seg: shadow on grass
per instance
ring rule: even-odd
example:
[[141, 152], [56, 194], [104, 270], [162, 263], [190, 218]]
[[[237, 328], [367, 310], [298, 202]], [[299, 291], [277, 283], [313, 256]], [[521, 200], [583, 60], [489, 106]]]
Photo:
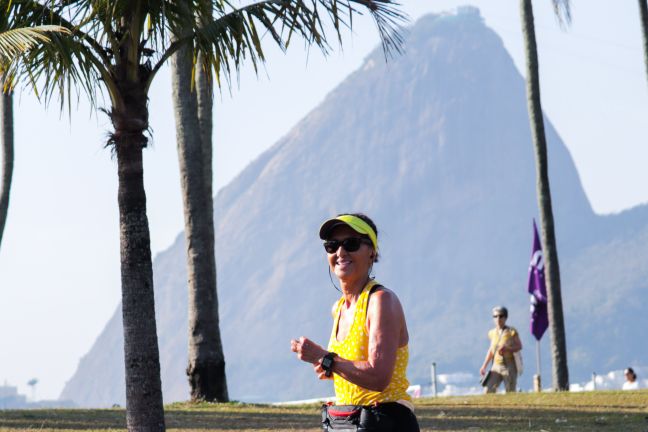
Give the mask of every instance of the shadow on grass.
[[495, 409], [482, 407], [463, 408], [459, 407], [422, 407], [416, 411], [422, 431], [508, 431], [512, 432], [531, 431], [585, 431], [608, 432], [648, 432], [648, 423], [646, 419], [646, 413], [627, 413], [615, 411], [584, 411], [576, 409], [557, 409], [535, 408], [524, 409], [514, 408], [499, 408]]
[[[451, 404], [423, 404], [417, 405], [416, 413], [423, 431], [501, 431], [514, 432], [543, 431], [648, 432], [648, 406], [637, 405], [631, 408], [619, 409], [608, 406], [569, 407], [525, 406], [483, 406]], [[168, 429], [190, 432], [205, 431], [318, 431], [320, 418], [318, 406], [276, 407], [245, 405], [214, 405], [199, 406], [169, 406], [166, 410], [166, 425]], [[99, 410], [50, 410], [0, 411], [0, 432], [28, 431], [89, 430], [93, 431], [126, 430], [125, 411], [121, 409]], [[499, 403], [508, 402], [502, 398]]]
[[[315, 410], [293, 412], [289, 411], [273, 412], [269, 410], [258, 412], [235, 410], [180, 410], [166, 409], [165, 416], [167, 429], [196, 430], [253, 430], [257, 429], [274, 430], [288, 430], [319, 429], [319, 412]], [[125, 411], [116, 409], [110, 410], [16, 410], [0, 411], [0, 430], [18, 431], [65, 430], [122, 430], [126, 429]]]
[[5, 430], [34, 430], [57, 429], [85, 430], [90, 429], [126, 429], [125, 412], [117, 409], [105, 410], [94, 409], [92, 410], [70, 409], [49, 409], [47, 410], [12, 410], [0, 411], [0, 429]]

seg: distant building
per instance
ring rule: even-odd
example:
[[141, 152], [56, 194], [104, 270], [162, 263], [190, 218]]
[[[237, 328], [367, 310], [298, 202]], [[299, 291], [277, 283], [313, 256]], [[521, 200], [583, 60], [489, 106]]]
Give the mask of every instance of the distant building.
[[5, 381], [5, 385], [0, 385], [0, 410], [9, 409], [23, 409], [46, 408], [71, 408], [76, 406], [71, 400], [41, 400], [34, 402], [28, 401], [26, 396], [18, 393], [17, 387], [8, 385]]
[[7, 409], [26, 408], [28, 404], [26, 396], [18, 393], [17, 387], [7, 385], [6, 383], [0, 387], [0, 409]]

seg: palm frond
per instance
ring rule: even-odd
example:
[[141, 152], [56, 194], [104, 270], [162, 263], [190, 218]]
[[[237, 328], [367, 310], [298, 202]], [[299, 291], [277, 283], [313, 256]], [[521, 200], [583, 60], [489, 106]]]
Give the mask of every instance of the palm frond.
[[[153, 70], [155, 74], [166, 60], [183, 44], [192, 43], [205, 62], [200, 67], [213, 69], [218, 80], [222, 74], [228, 81], [231, 73], [238, 73], [244, 60], [249, 60], [256, 71], [259, 63], [266, 61], [261, 38], [268, 37], [282, 50], [286, 49], [294, 35], [299, 36], [307, 46], [318, 46], [326, 55], [330, 48], [330, 31], [341, 41], [342, 33], [345, 28], [352, 29], [353, 17], [367, 10], [376, 22], [386, 58], [402, 51], [403, 42], [402, 29], [408, 18], [398, 9], [398, 5], [392, 0], [268, 0], [255, 2], [239, 8], [234, 7], [228, 0], [207, 1], [203, 0], [193, 0], [193, 15], [188, 16], [176, 11], [173, 22], [181, 27], [172, 29], [173, 34], [186, 34], [173, 43], [159, 59]], [[206, 11], [205, 3], [211, 3], [211, 9]], [[187, 27], [194, 28], [192, 33], [187, 35]], [[199, 10], [198, 20], [195, 14]]]
[[66, 101], [70, 110], [72, 99], [78, 100], [82, 94], [86, 94], [92, 106], [96, 106], [98, 84], [103, 81], [109, 89], [113, 84], [108, 72], [90, 49], [76, 38], [53, 35], [50, 42], [28, 51], [21, 62], [21, 70], [20, 75], [27, 77], [28, 81], [35, 90], [40, 89], [37, 93], [46, 103], [50, 102], [53, 96], [57, 95], [63, 108]]
[[102, 30], [103, 24], [100, 12], [91, 7], [95, 0], [67, 0], [63, 2], [43, 2], [47, 4], [34, 0], [0, 0], [0, 3], [9, 1], [11, 5], [11, 14], [13, 21], [13, 26], [54, 25], [66, 28], [79, 42], [88, 46], [103, 63], [105, 67], [109, 67], [110, 62], [108, 58], [109, 49], [101, 42], [106, 33]]
[[10, 29], [0, 33], [0, 63], [8, 62], [31, 49], [40, 43], [50, 43], [49, 33], [57, 32], [61, 33], [70, 34], [69, 30], [63, 27], [55, 25], [40, 25], [42, 26]]
[[563, 26], [571, 24], [571, 9], [570, 0], [552, 0], [554, 11], [559, 23]]
[[219, 81], [222, 75], [229, 81], [231, 74], [238, 74], [243, 63], [249, 61], [256, 70], [265, 60], [264, 41], [268, 39], [282, 50], [287, 48], [295, 36], [303, 40], [306, 46], [316, 46], [328, 54], [333, 35], [341, 42], [341, 33], [346, 29], [351, 29], [355, 15], [368, 12], [375, 20], [386, 56], [402, 51], [402, 25], [408, 20], [393, 0], [243, 0], [254, 2], [237, 8], [228, 0], [0, 0], [0, 8], [6, 8], [7, 14], [0, 14], [0, 31], [8, 26], [12, 28], [51, 25], [67, 28], [68, 34], [48, 34], [51, 43], [36, 45], [26, 53], [22, 68], [14, 71], [27, 78], [47, 101], [56, 93], [69, 102], [74, 92], [87, 92], [93, 104], [99, 87], [106, 86], [114, 104], [120, 104], [120, 83], [126, 78], [132, 82], [144, 82], [146, 92], [160, 67], [182, 46], [189, 45], [195, 50], [195, 58], [204, 62], [199, 67], [211, 69]]
[[78, 101], [82, 93], [86, 94], [92, 106], [96, 104], [99, 85], [102, 81], [112, 97], [117, 94], [110, 70], [110, 50], [96, 38], [103, 36], [99, 14], [91, 5], [97, 0], [67, 0], [63, 2], [41, 2], [33, 0], [10, 0], [10, 9], [11, 25], [15, 26], [36, 25], [53, 25], [64, 28], [65, 32], [53, 33], [49, 34], [50, 43], [37, 45], [21, 58], [20, 65], [14, 64], [12, 71], [13, 76], [25, 78], [39, 98], [49, 103], [55, 94], [59, 97], [62, 109], [67, 101], [68, 110], [75, 95]]
[[367, 7], [370, 11], [376, 23], [386, 58], [392, 55], [402, 54], [404, 43], [403, 31], [404, 33], [404, 24], [408, 22], [409, 18], [399, 8], [399, 4], [389, 0], [352, 0]]

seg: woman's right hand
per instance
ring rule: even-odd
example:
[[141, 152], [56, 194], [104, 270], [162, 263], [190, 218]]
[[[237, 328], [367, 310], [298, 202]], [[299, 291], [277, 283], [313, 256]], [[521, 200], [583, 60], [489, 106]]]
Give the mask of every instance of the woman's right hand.
[[316, 374], [320, 380], [328, 380], [333, 379], [333, 374], [329, 375], [331, 376], [326, 376], [325, 370], [323, 368], [321, 364], [321, 359], [320, 362], [316, 364], [314, 364], [314, 370]]
[[480, 375], [483, 376], [485, 375], [486, 371], [486, 366], [482, 366], [480, 369]]
[[327, 352], [324, 348], [307, 338], [302, 336], [300, 338], [291, 340], [291, 350], [298, 355], [296, 356], [302, 361], [310, 363], [314, 365], [320, 363], [322, 358]]

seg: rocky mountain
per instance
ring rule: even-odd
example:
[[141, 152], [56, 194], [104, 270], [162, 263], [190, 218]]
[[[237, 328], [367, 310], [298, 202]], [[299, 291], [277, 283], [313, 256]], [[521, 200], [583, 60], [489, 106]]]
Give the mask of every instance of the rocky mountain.
[[[411, 335], [409, 376], [412, 383], [429, 384], [429, 366], [434, 360], [440, 371], [477, 371], [487, 348], [486, 332], [491, 325], [490, 307], [505, 303], [511, 312], [509, 323], [521, 330], [529, 371], [520, 385], [529, 389], [535, 353], [528, 327], [527, 271], [532, 242], [532, 218], [537, 217], [534, 161], [527, 114], [524, 82], [498, 36], [485, 25], [476, 8], [465, 8], [454, 14], [432, 15], [420, 19], [408, 32], [406, 54], [386, 65], [379, 49], [283, 138], [251, 164], [215, 198], [220, 315], [231, 398], [246, 401], [292, 400], [332, 394], [332, 384], [318, 382], [308, 366], [296, 360], [289, 350], [289, 339], [305, 334], [325, 345], [330, 331], [330, 307], [339, 295], [329, 280], [325, 255], [317, 235], [320, 222], [339, 212], [362, 211], [373, 217], [379, 228], [382, 259], [374, 268], [377, 279], [397, 292], [405, 308]], [[593, 213], [568, 150], [547, 119], [548, 150], [562, 279], [571, 379], [583, 379], [594, 371], [621, 367], [648, 356], [646, 345], [637, 343], [648, 320], [642, 309], [648, 290], [648, 205], [616, 215], [602, 217]], [[187, 318], [184, 237], [181, 233], [171, 248], [157, 256], [154, 263], [157, 312], [165, 402], [186, 399]], [[60, 395], [85, 406], [106, 406], [124, 401], [121, 311], [117, 310]], [[549, 382], [548, 334], [543, 341], [545, 382]]]

